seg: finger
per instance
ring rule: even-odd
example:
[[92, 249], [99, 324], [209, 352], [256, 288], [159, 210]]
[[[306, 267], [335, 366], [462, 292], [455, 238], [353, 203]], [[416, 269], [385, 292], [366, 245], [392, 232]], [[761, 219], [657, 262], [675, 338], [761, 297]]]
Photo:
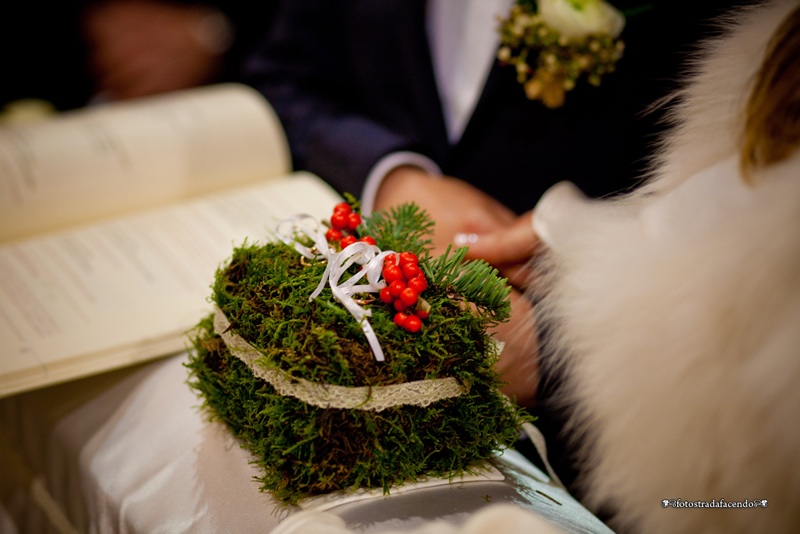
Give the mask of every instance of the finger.
[[532, 212], [527, 212], [502, 229], [487, 233], [464, 233], [456, 234], [454, 241], [457, 246], [469, 246], [466, 257], [470, 259], [482, 259], [494, 265], [512, 265], [526, 262], [532, 255], [539, 241], [532, 227]]
[[522, 292], [526, 291], [531, 281], [533, 272], [529, 264], [527, 263], [516, 264], [508, 267], [499, 266], [498, 270], [501, 276], [507, 279], [509, 285], [516, 290]]

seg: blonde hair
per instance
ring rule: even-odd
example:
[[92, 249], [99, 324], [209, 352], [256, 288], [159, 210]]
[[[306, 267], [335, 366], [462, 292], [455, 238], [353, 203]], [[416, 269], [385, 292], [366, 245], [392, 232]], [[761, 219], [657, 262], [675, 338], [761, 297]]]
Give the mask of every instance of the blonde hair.
[[741, 146], [741, 169], [746, 180], [750, 181], [752, 171], [781, 161], [789, 157], [800, 142], [800, 6], [790, 13], [778, 28], [768, 44], [764, 60], [756, 76], [753, 88], [744, 110], [744, 129]]

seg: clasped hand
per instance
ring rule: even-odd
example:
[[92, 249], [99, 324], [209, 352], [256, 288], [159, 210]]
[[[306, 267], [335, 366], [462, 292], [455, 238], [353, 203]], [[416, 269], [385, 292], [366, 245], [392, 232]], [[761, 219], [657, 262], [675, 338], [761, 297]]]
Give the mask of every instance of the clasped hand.
[[530, 277], [528, 263], [538, 243], [531, 224], [532, 211], [519, 216], [498, 201], [466, 182], [447, 176], [431, 176], [419, 168], [407, 166], [395, 169], [383, 181], [375, 201], [375, 209], [385, 209], [391, 206], [413, 202], [429, 213], [435, 222], [432, 246], [432, 255], [444, 254], [448, 245], [469, 246], [467, 258], [484, 260], [496, 267], [512, 286], [511, 299], [511, 320], [495, 327], [494, 334], [505, 345], [497, 368], [506, 384], [502, 391], [522, 405], [532, 406], [538, 385], [538, 349], [532, 307], [523, 294]]

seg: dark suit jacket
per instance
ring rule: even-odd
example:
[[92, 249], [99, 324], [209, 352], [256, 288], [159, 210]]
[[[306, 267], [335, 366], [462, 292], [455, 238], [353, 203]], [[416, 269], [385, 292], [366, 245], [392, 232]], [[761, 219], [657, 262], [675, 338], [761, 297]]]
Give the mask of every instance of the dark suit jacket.
[[653, 10], [630, 18], [623, 34], [627, 50], [615, 73], [607, 76], [599, 89], [582, 82], [568, 94], [565, 106], [554, 110], [526, 98], [512, 67], [495, 64], [474, 113], [459, 143], [449, 145], [426, 38], [424, 0], [291, 0], [285, 3], [263, 48], [246, 63], [245, 81], [260, 90], [275, 107], [287, 132], [296, 168], [318, 173], [340, 191], [359, 194], [368, 171], [381, 157], [395, 150], [414, 150], [429, 156], [449, 175], [471, 182], [518, 212], [530, 209], [549, 186], [560, 180], [572, 180], [591, 196], [602, 196], [632, 185], [644, 165], [647, 152], [656, 135], [658, 114], [641, 115], [649, 103], [672, 88], [686, 44], [695, 36], [701, 16], [711, 11], [709, 3], [674, 0], [657, 3]]

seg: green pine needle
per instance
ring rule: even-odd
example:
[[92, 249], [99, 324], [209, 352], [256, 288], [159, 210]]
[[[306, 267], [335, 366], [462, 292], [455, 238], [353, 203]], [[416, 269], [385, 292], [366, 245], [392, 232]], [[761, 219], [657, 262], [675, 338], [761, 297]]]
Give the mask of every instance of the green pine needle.
[[431, 240], [428, 236], [432, 233], [434, 224], [429, 215], [415, 204], [404, 204], [399, 206], [390, 208], [387, 212], [379, 211], [364, 219], [360, 235], [370, 235], [375, 238], [378, 246], [383, 250], [393, 250], [397, 252], [402, 252], [406, 251], [416, 253], [422, 263], [428, 257]]
[[511, 288], [507, 284], [507, 279], [498, 277], [498, 271], [483, 260], [463, 261], [468, 248], [464, 247], [458, 249], [451, 255], [451, 246], [445, 253], [434, 261], [424, 266], [426, 275], [429, 279], [431, 284], [447, 288], [454, 293], [459, 295], [468, 302], [476, 306], [480, 312], [488, 315], [487, 326], [506, 321], [510, 316], [511, 309], [509, 297]]

